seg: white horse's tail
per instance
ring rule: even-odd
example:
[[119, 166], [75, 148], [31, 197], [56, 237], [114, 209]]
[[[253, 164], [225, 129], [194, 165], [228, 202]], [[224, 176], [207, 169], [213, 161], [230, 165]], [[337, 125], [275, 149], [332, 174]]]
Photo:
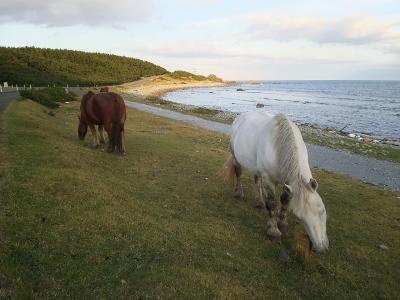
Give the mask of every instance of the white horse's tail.
[[234, 157], [231, 153], [224, 165], [223, 176], [224, 174], [224, 179], [225, 183], [231, 184], [234, 185], [235, 183], [235, 176]]

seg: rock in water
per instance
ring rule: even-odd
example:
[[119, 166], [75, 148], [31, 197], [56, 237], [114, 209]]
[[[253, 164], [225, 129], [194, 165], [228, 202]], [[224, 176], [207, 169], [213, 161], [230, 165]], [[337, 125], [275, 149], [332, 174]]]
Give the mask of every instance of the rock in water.
[[257, 102], [256, 107], [257, 108], [261, 108], [265, 106], [263, 103], [261, 103]]

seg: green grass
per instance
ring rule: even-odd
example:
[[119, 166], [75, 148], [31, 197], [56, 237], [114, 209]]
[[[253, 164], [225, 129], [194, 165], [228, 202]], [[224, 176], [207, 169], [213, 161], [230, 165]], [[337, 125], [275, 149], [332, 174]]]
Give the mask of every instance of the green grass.
[[[369, 186], [338, 175], [314, 170], [328, 213], [328, 234], [332, 245], [325, 255], [313, 255], [310, 264], [305, 265], [291, 254], [288, 262], [281, 258], [281, 247], [265, 239], [266, 223], [262, 215], [249, 204], [252, 194], [252, 180], [247, 174], [244, 181], [247, 203], [233, 200], [231, 188], [223, 183], [219, 173], [227, 154], [227, 137], [190, 126], [128, 109], [126, 132], [126, 156], [113, 155], [90, 147], [90, 138], [81, 143], [77, 137], [77, 115], [79, 103], [62, 104], [54, 117], [36, 103], [27, 100], [13, 102], [0, 117], [0, 298], [25, 299], [142, 299], [146, 298], [177, 299], [254, 299], [298, 298], [359, 299], [395, 298], [399, 296], [400, 258], [400, 195]], [[292, 217], [290, 236], [283, 242], [286, 248], [291, 249], [294, 233], [301, 228]], [[381, 243], [389, 246], [387, 251], [377, 248]]]

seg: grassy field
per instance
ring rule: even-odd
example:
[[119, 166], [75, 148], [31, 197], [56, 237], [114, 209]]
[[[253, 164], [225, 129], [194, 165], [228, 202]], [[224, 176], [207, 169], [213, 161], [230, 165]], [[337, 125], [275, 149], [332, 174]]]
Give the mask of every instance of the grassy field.
[[[328, 147], [334, 149], [339, 149], [348, 151], [352, 153], [363, 155], [377, 159], [390, 161], [400, 163], [400, 149], [382, 144], [378, 145], [365, 143], [348, 137], [335, 134], [324, 133], [320, 130], [306, 126], [300, 126], [304, 140], [309, 143]], [[167, 101], [159, 97], [140, 97], [126, 93], [122, 93], [125, 99], [135, 101], [176, 111], [214, 121], [230, 124], [234, 121], [234, 116], [230, 114], [225, 114], [220, 111], [205, 108], [185, 106]]]
[[[25, 299], [158, 299], [211, 299], [321, 298], [336, 299], [393, 299], [399, 296], [400, 261], [400, 194], [391, 193], [330, 173], [314, 170], [328, 213], [328, 233], [332, 247], [325, 255], [313, 255], [310, 264], [305, 264], [292, 254], [293, 235], [302, 227], [292, 218], [290, 236], [280, 246], [265, 240], [266, 223], [261, 213], [251, 207], [252, 183], [250, 176], [245, 176], [246, 203], [233, 200], [231, 188], [224, 184], [219, 174], [227, 153], [227, 137], [196, 128], [192, 126], [129, 110], [126, 131], [126, 157], [109, 154], [101, 149], [91, 149], [90, 139], [80, 143], [77, 137], [77, 121], [78, 103], [63, 104], [51, 115], [47, 109], [33, 102], [26, 100], [13, 102], [0, 117], [0, 298]], [[289, 256], [282, 255], [282, 249], [288, 249]], [[387, 250], [379, 249], [380, 244], [387, 245]]]

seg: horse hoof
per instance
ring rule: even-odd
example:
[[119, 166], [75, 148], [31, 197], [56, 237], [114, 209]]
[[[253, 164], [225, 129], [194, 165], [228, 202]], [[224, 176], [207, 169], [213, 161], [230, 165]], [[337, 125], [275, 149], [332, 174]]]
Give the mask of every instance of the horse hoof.
[[282, 234], [281, 233], [277, 228], [269, 228], [267, 232], [267, 238], [272, 241], [275, 242], [280, 242]]
[[244, 193], [242, 192], [235, 192], [234, 194], [234, 198], [238, 200], [244, 200]]
[[253, 207], [259, 209], [263, 208], [263, 203], [259, 200], [255, 200], [253, 203]]
[[280, 221], [282, 222], [278, 222], [278, 228], [282, 235], [287, 235], [288, 231], [288, 223], [285, 221]]
[[267, 236], [268, 240], [269, 240], [274, 243], [280, 243], [281, 241], [281, 236], [276, 236], [267, 234]]

